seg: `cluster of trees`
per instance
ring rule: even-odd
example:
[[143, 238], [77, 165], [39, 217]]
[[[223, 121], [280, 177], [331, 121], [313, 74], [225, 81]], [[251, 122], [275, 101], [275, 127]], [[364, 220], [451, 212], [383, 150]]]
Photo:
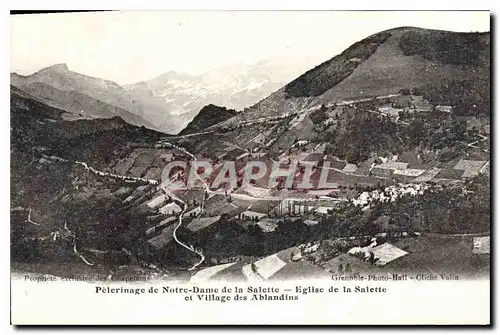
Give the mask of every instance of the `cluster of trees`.
[[384, 213], [391, 216], [391, 220], [409, 225], [414, 230], [436, 233], [476, 233], [485, 232], [490, 230], [490, 215], [491, 209], [489, 181], [486, 177], [480, 176], [469, 184], [467, 192], [464, 193], [461, 187], [449, 187], [441, 191], [432, 193], [428, 193], [423, 197], [416, 198], [408, 196], [400, 198], [396, 201], [388, 204], [381, 205], [380, 210]]
[[458, 116], [466, 116], [487, 117], [491, 116], [491, 97], [490, 79], [479, 76], [473, 80], [447, 80], [441, 85], [427, 85], [413, 89], [415, 95], [421, 95], [433, 105], [449, 105], [453, 106], [453, 113]]
[[387, 118], [382, 116], [371, 113], [345, 113], [335, 129], [322, 133], [322, 140], [330, 144], [327, 147], [327, 153], [343, 158], [350, 162], [356, 163], [361, 162], [369, 158], [371, 153], [383, 151], [396, 152], [401, 150], [406, 136], [404, 128], [401, 127]]
[[422, 123], [422, 121], [416, 120], [410, 125], [409, 134], [412, 138], [414, 144], [417, 140], [422, 146], [433, 150], [442, 149], [448, 147], [452, 147], [462, 142], [470, 139], [467, 130], [467, 125], [465, 121], [456, 119], [455, 117], [451, 116], [451, 118], [443, 123], [434, 122]]
[[436, 60], [446, 64], [463, 65], [477, 65], [480, 61], [480, 53], [490, 46], [482, 40], [486, 33], [466, 33], [438, 31], [409, 31], [402, 35], [399, 42], [399, 47], [405, 55], [419, 55], [429, 60]]
[[226, 216], [222, 216], [220, 221], [206, 228], [194, 233], [183, 227], [179, 230], [178, 235], [181, 240], [196, 246], [201, 246], [207, 255], [212, 256], [222, 255], [226, 257], [244, 255], [253, 255], [258, 256], [263, 255], [263, 250], [262, 245], [264, 241], [264, 234], [261, 228], [256, 225], [250, 225], [246, 228], [242, 227]]
[[375, 113], [363, 112], [352, 113], [348, 111], [337, 118], [335, 127], [324, 129], [320, 134], [320, 141], [327, 142], [327, 153], [347, 160], [352, 163], [359, 163], [369, 158], [372, 153], [382, 154], [387, 153], [397, 153], [418, 148], [423, 149], [428, 149], [433, 151], [446, 149], [456, 152], [460, 152], [464, 142], [472, 142], [476, 139], [473, 131], [467, 129], [467, 124], [465, 120], [460, 120], [453, 114], [436, 113], [436, 115], [424, 116], [416, 116], [412, 118], [408, 125], [402, 125], [394, 122], [388, 118]]
[[315, 125], [321, 124], [322, 123], [328, 118], [327, 111], [328, 111], [327, 107], [323, 104], [320, 108], [309, 115], [310, 118]]

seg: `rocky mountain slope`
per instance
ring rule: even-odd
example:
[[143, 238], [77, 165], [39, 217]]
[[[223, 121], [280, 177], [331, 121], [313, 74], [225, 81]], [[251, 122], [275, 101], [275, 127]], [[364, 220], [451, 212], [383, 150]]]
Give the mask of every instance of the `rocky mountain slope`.
[[490, 33], [462, 33], [432, 30], [412, 27], [401, 27], [372, 35], [354, 44], [340, 54], [308, 71], [260, 102], [254, 105], [226, 123], [236, 123], [240, 121], [282, 115], [337, 101], [394, 94], [404, 88], [412, 88], [432, 84], [438, 87], [451, 80], [474, 81], [483, 78], [489, 78], [490, 64]]
[[19, 88], [35, 97], [46, 104], [67, 111], [65, 118], [69, 120], [87, 118], [108, 118], [119, 117], [131, 124], [140, 126], [144, 126], [150, 129], [155, 129], [156, 126], [142, 117], [126, 110], [106, 103], [95, 99], [85, 94], [75, 91], [71, 91], [61, 90], [47, 84], [40, 82], [34, 82], [29, 84], [20, 86]]
[[[218, 137], [202, 136], [185, 140], [194, 150], [201, 153], [207, 147], [215, 149], [228, 142], [241, 148], [283, 155], [298, 143], [309, 143], [303, 150], [315, 150], [316, 146], [327, 147], [327, 152], [353, 163], [359, 163], [374, 154], [386, 155], [411, 150], [446, 150], [458, 155], [462, 153], [460, 147], [486, 134], [472, 135], [460, 129], [472, 130], [472, 123], [477, 122], [488, 125], [490, 114], [490, 33], [461, 33], [402, 27], [375, 34], [353, 45], [339, 55], [308, 71], [260, 102], [229, 119], [209, 127], [205, 131], [218, 132]], [[428, 115], [433, 106], [448, 105], [454, 112], [437, 115]], [[401, 119], [405, 106], [412, 110], [406, 122]]]
[[140, 126], [145, 126], [167, 132], [175, 131], [167, 123], [159, 124], [146, 121], [146, 114], [155, 113], [164, 115], [168, 112], [161, 100], [157, 100], [153, 97], [146, 99], [140, 99], [129, 92], [114, 82], [88, 76], [72, 71], [64, 64], [59, 64], [41, 70], [29, 76], [21, 76], [15, 73], [11, 74], [11, 84], [28, 92], [54, 107], [62, 107], [71, 112], [82, 110], [94, 116], [100, 117], [119, 116], [123, 117], [133, 124]]

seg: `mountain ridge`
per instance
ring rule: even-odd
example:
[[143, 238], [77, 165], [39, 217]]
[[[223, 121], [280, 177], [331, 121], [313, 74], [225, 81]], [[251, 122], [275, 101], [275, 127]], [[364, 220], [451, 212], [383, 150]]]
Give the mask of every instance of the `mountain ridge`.
[[[141, 99], [124, 89], [115, 82], [104, 79], [89, 76], [76, 72], [72, 71], [64, 64], [57, 64], [52, 66], [42, 69], [28, 76], [22, 76], [16, 73], [11, 73], [11, 85], [18, 87], [24, 87], [36, 83], [42, 83], [60, 91], [74, 91], [89, 97], [96, 101], [99, 101], [123, 111], [136, 115], [136, 118], [130, 116], [126, 117], [134, 124], [140, 126], [146, 126], [150, 128], [168, 133], [175, 133], [175, 127], [169, 122], [168, 111], [165, 105], [159, 100], [152, 97], [147, 97], [147, 99]], [[156, 123], [149, 120], [145, 121], [146, 117], [150, 113], [163, 115], [164, 123]], [[53, 101], [57, 100], [57, 96], [52, 96]]]
[[203, 107], [199, 112], [179, 134], [180, 135], [185, 135], [195, 133], [207, 128], [213, 125], [228, 119], [238, 113], [235, 110], [222, 107], [211, 104], [208, 105]]
[[22, 91], [29, 93], [48, 105], [54, 107], [61, 109], [73, 114], [73, 117], [67, 119], [92, 118], [111, 118], [117, 115], [127, 122], [133, 125], [144, 126], [151, 129], [156, 127], [141, 116], [132, 113], [128, 111], [93, 98], [87, 95], [74, 90], [68, 91], [60, 90], [50, 85], [40, 82], [33, 82], [19, 87]]
[[[278, 116], [286, 112], [295, 112], [339, 100], [390, 94], [396, 93], [402, 88], [409, 88], [435, 82], [442, 83], [444, 78], [451, 77], [461, 79], [479, 77], [489, 72], [489, 32], [477, 33], [466, 33], [435, 30], [413, 27], [398, 27], [373, 34], [360, 41], [355, 43], [341, 53], [311, 69], [236, 116], [226, 121], [220, 125], [236, 124], [241, 121], [274, 116]], [[482, 50], [475, 50], [484, 63], [467, 65], [441, 64], [438, 60], [434, 61], [426, 59], [417, 52], [406, 56], [400, 45], [401, 39], [406, 32], [414, 32], [423, 36], [436, 34], [447, 36], [444, 41], [451, 44], [465, 35], [476, 36], [481, 42]], [[390, 34], [384, 42], [380, 44], [361, 62], [355, 66], [338, 64], [346, 54], [352, 53], [356, 54], [357, 48], [364, 48], [373, 38]], [[308, 94], [300, 94], [290, 95], [297, 83], [323, 85], [316, 95]], [[331, 77], [320, 72], [326, 68], [333, 64], [333, 74], [337, 76], [340, 72], [341, 81], [331, 81]], [[436, 43], [435, 40], [424, 38], [420, 40]], [[326, 83], [317, 83], [324, 77]], [[460, 48], [468, 48], [463, 43]]]

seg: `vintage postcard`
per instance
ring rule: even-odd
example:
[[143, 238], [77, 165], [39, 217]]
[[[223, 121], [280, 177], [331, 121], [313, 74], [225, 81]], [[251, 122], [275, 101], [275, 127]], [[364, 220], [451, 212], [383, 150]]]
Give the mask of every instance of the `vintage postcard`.
[[10, 134], [11, 197], [10, 202], [11, 323], [17, 325], [223, 325], [490, 325], [491, 120], [491, 43], [490, 12], [297, 11], [117, 11], [11, 15]]

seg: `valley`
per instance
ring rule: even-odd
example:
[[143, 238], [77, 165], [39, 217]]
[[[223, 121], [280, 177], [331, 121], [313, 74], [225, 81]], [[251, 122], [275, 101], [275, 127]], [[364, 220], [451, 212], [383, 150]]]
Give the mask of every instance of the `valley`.
[[[59, 275], [147, 276], [152, 280], [192, 281], [267, 281], [288, 279], [327, 278], [331, 276], [407, 272], [425, 274], [452, 270], [471, 277], [489, 274], [489, 253], [480, 246], [489, 244], [490, 218], [490, 172], [489, 33], [466, 35], [407, 27], [376, 33], [301, 76], [242, 112], [208, 104], [176, 136], [165, 133], [166, 126], [145, 120], [150, 107], [156, 116], [166, 111], [156, 96], [147, 104], [130, 106], [123, 98], [123, 88], [106, 81], [78, 77], [63, 66], [43, 70], [30, 78], [14, 77], [11, 88], [11, 258], [14, 271]], [[231, 180], [232, 168], [219, 176], [225, 180], [216, 187], [214, 181], [227, 162], [231, 162], [236, 180]], [[454, 51], [442, 57], [442, 48], [465, 49], [474, 44], [475, 52]], [[172, 162], [182, 162], [185, 166], [165, 175], [165, 167]], [[194, 187], [172, 188], [170, 182], [176, 181], [189, 186], [188, 178], [195, 178]], [[245, 167], [254, 163], [263, 169], [261, 176]], [[83, 93], [64, 91], [68, 80]], [[245, 180], [245, 173], [252, 173], [256, 178]], [[173, 117], [164, 114], [165, 123]]]

